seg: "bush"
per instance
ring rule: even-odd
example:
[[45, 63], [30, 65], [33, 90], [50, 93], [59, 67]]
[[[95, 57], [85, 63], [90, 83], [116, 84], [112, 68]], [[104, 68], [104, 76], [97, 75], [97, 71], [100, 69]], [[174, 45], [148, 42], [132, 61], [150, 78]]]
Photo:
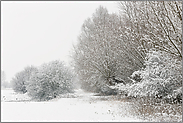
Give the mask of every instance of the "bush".
[[73, 75], [72, 74], [67, 67], [65, 67], [63, 63], [59, 61], [54, 61], [47, 64], [43, 64], [38, 70], [38, 71], [34, 73], [31, 77], [30, 82], [32, 84], [29, 84], [27, 89], [28, 91], [28, 95], [37, 100], [49, 100], [55, 98], [60, 94], [72, 92], [73, 89], [72, 82]]
[[[153, 90], [156, 92], [154, 93], [148, 93], [155, 95], [153, 96], [164, 97], [168, 95], [172, 95], [174, 90], [176, 90], [181, 87], [182, 87], [182, 61], [178, 59], [173, 56], [169, 55], [164, 52], [151, 51], [147, 56], [146, 67], [142, 74], [143, 81], [149, 81], [149, 83], [151, 83], [148, 87], [154, 84], [156, 85], [154, 89], [151, 89], [153, 92]], [[143, 82], [142, 83], [143, 85]]]
[[130, 76], [134, 83], [135, 82], [140, 82], [142, 79], [141, 75], [141, 71], [137, 71], [133, 72], [131, 76]]
[[[150, 51], [147, 55], [146, 68], [143, 70], [137, 72], [131, 75], [133, 76], [131, 77], [135, 77], [136, 73], [141, 76], [142, 80], [139, 82], [131, 84], [129, 84], [126, 86], [116, 86], [120, 92], [124, 94], [125, 93], [129, 95], [127, 96], [137, 97], [141, 97], [146, 96], [151, 97], [162, 98], [166, 98], [167, 101], [167, 96], [170, 97], [172, 97], [174, 99], [178, 99], [178, 102], [181, 102], [182, 99], [180, 98], [182, 94], [182, 91], [177, 91], [176, 90], [181, 90], [178, 88], [182, 87], [182, 65], [181, 60], [179, 60], [173, 56], [169, 55], [164, 52], [156, 51]], [[173, 93], [175, 92], [175, 90], [177, 93], [177, 95]]]
[[34, 73], [37, 69], [37, 68], [33, 66], [29, 66], [27, 67], [22, 71], [16, 74], [14, 78], [12, 79], [11, 83], [14, 91], [20, 93], [25, 93], [27, 92], [27, 88], [26, 88], [29, 83], [28, 83], [30, 78], [33, 72]]

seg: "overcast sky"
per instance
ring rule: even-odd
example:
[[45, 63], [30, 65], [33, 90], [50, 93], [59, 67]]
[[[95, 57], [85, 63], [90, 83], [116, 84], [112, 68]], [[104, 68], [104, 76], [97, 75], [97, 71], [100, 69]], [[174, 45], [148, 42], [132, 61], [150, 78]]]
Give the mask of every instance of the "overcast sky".
[[2, 1], [1, 4], [1, 69], [5, 72], [7, 80], [10, 81], [13, 76], [18, 72], [24, 69], [25, 66], [31, 65], [38, 66], [45, 62], [47, 62], [60, 59], [66, 62], [70, 61], [69, 60], [69, 53], [71, 49], [73, 42], [77, 42], [77, 36], [79, 35], [81, 27], [85, 19], [92, 16], [96, 9], [101, 5], [108, 9], [109, 13], [114, 12], [118, 13], [118, 4], [114, 1], [104, 1], [100, 2], [94, 1], [69, 1], [65, 2], [63, 1], [45, 2], [47, 1], [37, 2], [20, 1], [18, 2]]

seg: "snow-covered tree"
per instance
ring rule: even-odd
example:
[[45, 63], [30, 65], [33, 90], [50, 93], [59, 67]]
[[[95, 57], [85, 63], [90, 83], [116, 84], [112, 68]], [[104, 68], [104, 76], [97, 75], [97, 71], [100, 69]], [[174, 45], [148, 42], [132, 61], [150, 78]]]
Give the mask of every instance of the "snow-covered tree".
[[46, 63], [40, 66], [37, 71], [33, 73], [29, 81], [30, 84], [27, 86], [27, 90], [29, 97], [30, 95], [33, 99], [42, 100], [49, 100], [55, 98], [60, 94], [67, 93], [69, 93], [73, 91], [73, 75], [69, 69], [60, 61], [56, 60], [48, 63]]
[[3, 83], [6, 79], [5, 72], [1, 70], [1, 83]]
[[128, 83], [130, 81], [128, 78], [134, 71], [142, 67], [143, 67], [143, 59], [142, 55], [138, 52], [133, 44], [129, 43], [131, 39], [127, 39], [122, 29], [123, 25], [119, 16], [115, 14], [109, 14], [106, 8], [100, 6], [93, 15], [92, 17], [87, 19], [84, 23], [81, 30], [82, 31], [78, 39], [78, 43], [75, 47], [75, 54], [73, 58], [75, 62], [75, 69], [79, 75], [79, 77], [84, 87], [90, 90], [95, 90], [102, 91], [104, 86], [110, 86], [111, 84], [110, 80], [113, 76], [121, 79]]
[[24, 68], [24, 70], [16, 74], [15, 76], [11, 81], [11, 83], [15, 92], [21, 93], [25, 93], [27, 92], [27, 88], [26, 88], [29, 83], [29, 80], [32, 74], [36, 71], [37, 71], [37, 68], [33, 66], [28, 66]]
[[5, 72], [1, 70], [1, 87], [4, 88], [10, 88], [11, 86], [11, 84], [6, 80], [6, 76]]
[[182, 1], [127, 1], [121, 1], [123, 2], [119, 2], [121, 13], [122, 19], [125, 24], [126, 31], [127, 33], [126, 35], [137, 44], [137, 49], [145, 53], [141, 55], [145, 55], [149, 50], [150, 49], [155, 48], [153, 49], [164, 51], [168, 53], [168, 54], [172, 54], [179, 57], [181, 60], [182, 56], [182, 43], [181, 39], [182, 35]]

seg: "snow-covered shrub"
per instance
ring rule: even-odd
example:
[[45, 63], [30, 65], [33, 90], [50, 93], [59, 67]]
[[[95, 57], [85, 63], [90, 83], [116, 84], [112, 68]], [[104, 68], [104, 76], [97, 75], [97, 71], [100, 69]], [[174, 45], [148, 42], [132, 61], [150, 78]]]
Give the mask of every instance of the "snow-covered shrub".
[[27, 91], [27, 85], [30, 83], [28, 83], [31, 76], [37, 69], [37, 68], [33, 66], [29, 66], [27, 67], [22, 71], [16, 74], [15, 76], [11, 81], [12, 86], [14, 91], [20, 93], [26, 93]]
[[120, 83], [113, 86], [110, 86], [111, 89], [115, 89], [118, 94], [123, 95], [127, 94], [128, 92], [128, 90], [129, 84], [125, 85], [122, 83]]
[[157, 80], [161, 80], [160, 81], [159, 85], [162, 87], [158, 88], [157, 86], [158, 95], [161, 96], [165, 96], [169, 94], [172, 94], [174, 90], [176, 90], [181, 87], [182, 87], [182, 60], [180, 60], [164, 52], [151, 51], [148, 55], [147, 58], [146, 64], [146, 68], [142, 75], [144, 80], [144, 81], [148, 80], [153, 83], [154, 82]]
[[129, 84], [125, 85], [116, 85], [115, 89], [118, 89], [119, 93], [122, 94], [127, 94], [128, 96], [137, 97], [149, 96], [150, 97], [164, 98], [168, 99], [167, 97], [174, 99], [177, 99], [179, 103], [182, 99], [181, 100], [182, 91], [178, 91], [182, 86], [182, 65], [181, 61], [174, 57], [165, 53], [166, 52], [154, 51], [150, 51], [147, 55], [146, 68], [143, 70], [137, 71], [131, 75], [132, 78], [136, 76], [137, 75], [141, 76], [142, 80], [139, 82]]
[[110, 86], [105, 85], [103, 86], [102, 86], [99, 92], [100, 93], [103, 95], [116, 95], [117, 93], [117, 92], [115, 88], [111, 88]]
[[168, 95], [172, 95], [174, 90], [176, 90], [181, 87], [182, 87], [182, 65], [181, 60], [179, 60], [170, 55], [166, 54], [165, 52], [155, 51], [150, 51], [147, 55], [146, 68], [145, 67], [144, 71], [141, 71], [142, 81], [133, 85], [131, 85], [129, 90], [129, 95], [140, 96], [152, 96], [156, 97], [156, 96], [161, 98], [166, 96]]
[[49, 63], [46, 64], [46, 63], [39, 67], [37, 72], [36, 72], [31, 76], [30, 83], [27, 88], [28, 94], [30, 96], [34, 99], [41, 100], [49, 100], [55, 98], [61, 94], [72, 92], [73, 87], [72, 78], [73, 80], [73, 75], [71, 72], [62, 62], [58, 61], [54, 61]]
[[141, 75], [141, 71], [139, 70], [134, 72], [133, 72], [131, 76], [130, 76], [132, 80], [134, 80], [136, 82], [140, 82], [142, 79]]
[[168, 95], [164, 97], [165, 102], [172, 103], [178, 103], [176, 102], [181, 103], [182, 103], [182, 87], [179, 88], [173, 91], [173, 93]]
[[176, 90], [174, 90], [172, 95], [173, 95], [174, 102], [175, 101], [181, 103], [182, 103], [182, 87], [181, 87]]

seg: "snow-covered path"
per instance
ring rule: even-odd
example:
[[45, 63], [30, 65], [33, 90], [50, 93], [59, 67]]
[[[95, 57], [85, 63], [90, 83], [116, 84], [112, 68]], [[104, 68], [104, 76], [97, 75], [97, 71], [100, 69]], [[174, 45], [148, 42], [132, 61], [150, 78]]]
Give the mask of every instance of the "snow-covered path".
[[[118, 121], [123, 122], [138, 122], [142, 121], [134, 117], [130, 117], [124, 114], [125, 110], [120, 109], [118, 104], [123, 102], [114, 101], [102, 100], [99, 99], [102, 97], [97, 96], [93, 96], [93, 94], [91, 93], [86, 93], [81, 90], [77, 90], [76, 93], [77, 98], [62, 98], [57, 100], [57, 99], [46, 102], [31, 102], [27, 101], [23, 102], [6, 102], [2, 101], [1, 104], [1, 120], [5, 122], [6, 121], [15, 121], [13, 122], [20, 121], [26, 122], [30, 121], [39, 122], [39, 121], [44, 122], [59, 122], [66, 121], [75, 122], [73, 121], [82, 122], [91, 122], [89, 121], [95, 122], [99, 121], [104, 122]], [[126, 106], [124, 102], [124, 108]]]

